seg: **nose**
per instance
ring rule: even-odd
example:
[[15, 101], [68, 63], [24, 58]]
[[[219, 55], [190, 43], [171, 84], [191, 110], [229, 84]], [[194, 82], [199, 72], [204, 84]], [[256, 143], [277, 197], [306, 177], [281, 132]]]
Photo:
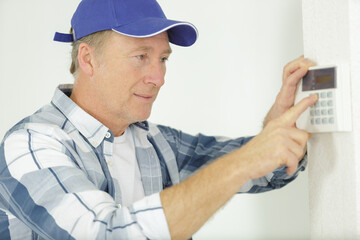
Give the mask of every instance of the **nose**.
[[145, 83], [147, 84], [151, 84], [157, 87], [160, 87], [164, 85], [164, 79], [166, 71], [166, 67], [164, 63], [162, 62], [156, 62], [158, 63], [154, 63], [149, 66], [148, 73], [145, 78]]

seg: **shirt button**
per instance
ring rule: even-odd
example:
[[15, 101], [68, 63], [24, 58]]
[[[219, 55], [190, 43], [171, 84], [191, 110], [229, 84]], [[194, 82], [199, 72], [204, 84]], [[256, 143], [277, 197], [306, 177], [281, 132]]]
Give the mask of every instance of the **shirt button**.
[[111, 135], [108, 131], [105, 136], [105, 138], [110, 138], [111, 136]]

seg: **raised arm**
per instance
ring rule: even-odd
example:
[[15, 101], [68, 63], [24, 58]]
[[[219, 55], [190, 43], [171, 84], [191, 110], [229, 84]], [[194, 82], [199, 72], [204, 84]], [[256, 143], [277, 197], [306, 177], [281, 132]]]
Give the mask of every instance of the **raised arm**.
[[305, 146], [310, 134], [306, 132], [293, 127], [296, 120], [301, 113], [308, 107], [315, 103], [317, 99], [316, 95], [304, 99], [295, 106], [291, 108], [278, 118], [270, 121], [262, 132], [243, 147], [221, 157], [183, 182], [170, 188], [164, 190], [160, 195], [164, 211], [166, 216], [172, 239], [188, 239], [222, 206], [249, 180], [261, 177], [281, 166], [287, 166], [287, 173], [292, 174], [296, 171], [298, 163], [303, 156]]

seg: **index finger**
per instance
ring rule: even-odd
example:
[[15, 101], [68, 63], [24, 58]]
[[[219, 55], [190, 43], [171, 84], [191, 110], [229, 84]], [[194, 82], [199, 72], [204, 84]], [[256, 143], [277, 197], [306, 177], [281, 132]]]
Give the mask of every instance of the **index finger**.
[[301, 114], [309, 107], [314, 104], [315, 104], [318, 99], [318, 97], [315, 93], [314, 95], [312, 95], [303, 99], [295, 105], [292, 107], [281, 116], [280, 119], [285, 125], [289, 126], [293, 126]]

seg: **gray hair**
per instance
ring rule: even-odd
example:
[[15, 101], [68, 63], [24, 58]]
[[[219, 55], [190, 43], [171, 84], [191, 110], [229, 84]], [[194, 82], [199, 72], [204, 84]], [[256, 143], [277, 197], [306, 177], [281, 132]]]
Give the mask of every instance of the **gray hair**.
[[[72, 43], [72, 49], [71, 54], [72, 62], [70, 68], [70, 72], [74, 77], [76, 80], [77, 76], [79, 67], [78, 58], [77, 60], [78, 55], [79, 47], [81, 43], [86, 43], [91, 46], [95, 48], [95, 53], [97, 54], [101, 54], [101, 51], [105, 44], [104, 44], [112, 32], [113, 31], [107, 30], [106, 31], [102, 31], [91, 34], [80, 39]], [[73, 34], [73, 29], [71, 28], [69, 33]]]

